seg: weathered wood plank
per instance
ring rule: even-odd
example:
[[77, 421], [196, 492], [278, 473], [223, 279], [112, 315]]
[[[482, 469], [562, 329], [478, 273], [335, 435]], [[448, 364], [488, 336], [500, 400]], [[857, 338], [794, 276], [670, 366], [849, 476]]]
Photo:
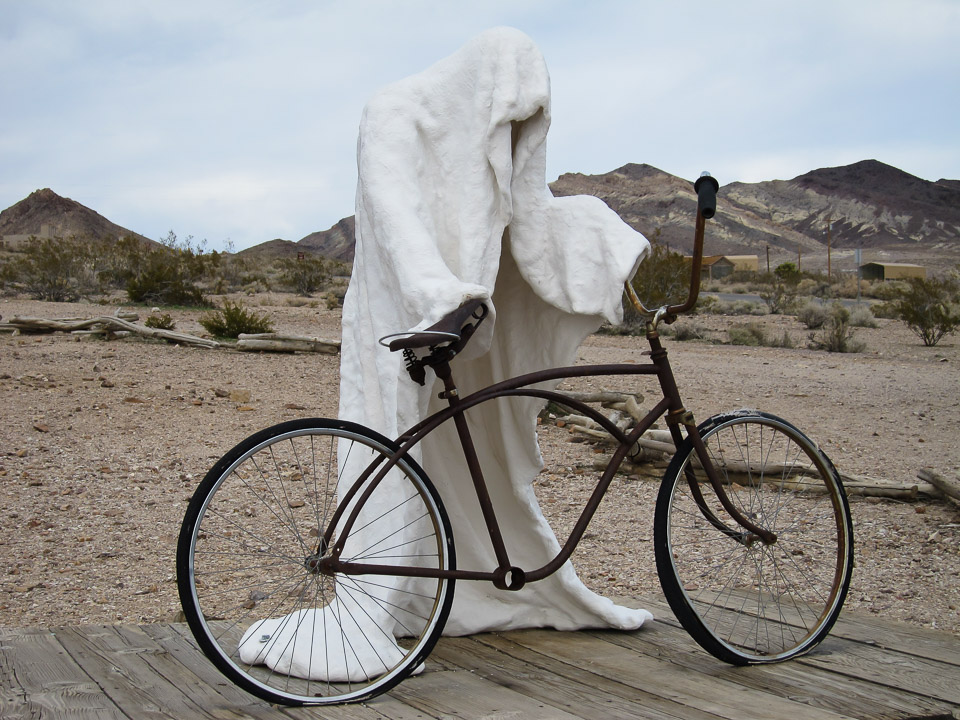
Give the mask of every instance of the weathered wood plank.
[[478, 674], [500, 686], [506, 686], [571, 713], [607, 718], [682, 718], [686, 720], [715, 720], [717, 716], [601, 676], [530, 649], [511, 640], [512, 633], [487, 633], [469, 638], [443, 638], [435, 652], [449, 662], [456, 663], [465, 669], [475, 667]]
[[[922, 715], [931, 717], [951, 712], [951, 705], [915, 693], [882, 686], [858, 678], [844, 677], [798, 660], [772, 665], [761, 665], [744, 668], [731, 666], [716, 659], [700, 649], [682, 628], [666, 623], [656, 622], [636, 632], [593, 631], [589, 634], [639, 653], [652, 655], [726, 681], [834, 712], [872, 720], [891, 720]], [[820, 655], [835, 652], [842, 639], [828, 638], [814, 653]]]
[[[275, 719], [277, 715], [267, 704], [258, 702], [250, 695], [234, 685], [221, 675], [219, 685], [210, 685], [158, 640], [155, 633], [148, 633], [146, 628], [134, 626], [116, 626], [116, 631], [126, 646], [117, 652], [123, 657], [133, 654], [152, 671], [204, 711], [215, 717], [257, 720]], [[175, 706], [183, 706], [183, 702], [176, 697], [179, 693], [174, 692], [173, 703], [167, 700], [170, 689], [154, 697], [162, 703], [165, 710], [173, 710]], [[171, 634], [170, 639], [185, 643], [182, 637]], [[232, 696], [234, 702], [228, 701], [221, 689]], [[144, 668], [140, 671], [146, 673], [148, 669]]]
[[124, 642], [113, 626], [85, 626], [80, 628], [58, 628], [55, 632], [58, 639], [74, 660], [101, 684], [105, 693], [121, 708], [136, 708], [137, 717], [150, 719], [215, 718], [158, 675], [138, 655], [145, 653], [163, 651], [157, 647], [134, 647]]
[[[859, 613], [842, 612], [827, 638], [839, 637], [879, 648], [960, 666], [960, 639], [951, 634]], [[616, 602], [631, 607], [643, 607], [651, 611], [659, 621], [681, 627], [664, 599], [645, 598], [641, 599], [617, 597]]]
[[601, 676], [619, 681], [706, 712], [734, 720], [768, 720], [771, 707], [776, 706], [779, 712], [796, 720], [833, 719], [850, 716], [810, 706], [722, 680], [654, 657], [639, 654], [584, 633], [562, 633], [538, 630], [513, 633], [510, 637], [519, 643], [571, 663], [575, 663]]
[[848, 613], [841, 613], [840, 617], [831, 632], [831, 636], [841, 637], [885, 650], [889, 650], [950, 664], [960, 667], [960, 638], [946, 633], [887, 620]]
[[527, 696], [510, 688], [499, 686], [467, 670], [444, 670], [410, 677], [391, 691], [391, 695], [420, 710], [432, 717], [443, 717], [458, 716], [484, 718], [523, 718], [527, 720], [577, 720], [585, 716], [571, 714]]
[[425, 715], [389, 695], [378, 697], [366, 704], [360, 704], [303, 708], [286, 707], [281, 710], [249, 694], [234, 684], [217, 670], [201, 652], [186, 625], [182, 623], [144, 626], [143, 630], [189, 670], [212, 693], [221, 696], [221, 700], [208, 707], [219, 708], [229, 711], [241, 709], [256, 717], [271, 720], [282, 718], [300, 718], [314, 720], [319, 716], [333, 720], [403, 720], [424, 719]]
[[719, 662], [694, 644], [661, 600], [630, 602], [650, 608], [661, 619], [636, 632], [595, 631], [572, 633], [538, 630], [483, 634], [466, 638], [442, 638], [422, 675], [406, 680], [388, 694], [363, 704], [309, 708], [278, 708], [249, 695], [220, 674], [202, 655], [185, 625], [105, 626], [48, 630], [0, 630], [0, 718], [251, 718], [258, 720], [329, 718], [336, 720], [405, 720], [459, 717], [642, 718], [704, 720], [788, 717], [805, 720], [845, 717], [887, 719], [960, 717], [960, 692], [957, 665], [949, 660], [958, 649], [955, 637], [853, 615], [812, 654], [787, 663], [738, 669]]
[[809, 655], [796, 661], [807, 663], [850, 677], [868, 680], [882, 686], [896, 688], [950, 703], [960, 708], [960, 675], [955, 666], [904, 654], [885, 651], [838, 638], [834, 640], [836, 652]]
[[52, 717], [73, 720], [99, 719], [118, 720], [130, 717], [123, 712], [103, 692], [98, 684], [78, 665], [73, 661], [52, 633], [44, 629], [0, 629], [0, 718], [27, 718]]

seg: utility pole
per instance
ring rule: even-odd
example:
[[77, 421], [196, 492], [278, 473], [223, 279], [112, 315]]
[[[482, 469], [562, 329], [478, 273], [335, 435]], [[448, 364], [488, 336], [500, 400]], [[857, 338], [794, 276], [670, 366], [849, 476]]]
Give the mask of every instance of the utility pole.
[[828, 264], [828, 279], [832, 276], [831, 257], [831, 238], [832, 214], [828, 214], [827, 219], [827, 242]]

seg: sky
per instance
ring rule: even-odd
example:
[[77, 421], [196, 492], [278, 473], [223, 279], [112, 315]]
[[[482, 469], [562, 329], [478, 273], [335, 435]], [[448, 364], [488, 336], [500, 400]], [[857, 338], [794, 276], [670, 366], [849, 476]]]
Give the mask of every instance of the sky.
[[927, 180], [960, 179], [960, 0], [727, 0], [723, 2], [648, 0], [187, 0], [0, 0], [0, 209], [11, 206], [38, 188], [50, 188], [149, 238], [190, 237], [212, 249], [242, 249], [277, 237], [295, 241], [354, 213], [357, 129], [364, 104], [379, 88], [425, 69], [487, 28], [504, 25], [521, 29], [535, 41], [546, 59], [551, 78], [552, 123], [547, 142], [547, 182], [568, 171], [599, 175], [629, 163], [646, 163], [692, 181], [706, 168], [723, 184], [792, 178], [814, 169], [876, 159]]

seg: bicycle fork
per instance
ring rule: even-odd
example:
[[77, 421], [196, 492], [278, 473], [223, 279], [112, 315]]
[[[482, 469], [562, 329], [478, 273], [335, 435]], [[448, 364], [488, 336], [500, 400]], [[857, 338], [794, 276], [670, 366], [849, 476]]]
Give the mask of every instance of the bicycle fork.
[[718, 472], [701, 437], [691, 412], [684, 408], [666, 352], [661, 343], [655, 322], [649, 322], [647, 328], [647, 338], [651, 348], [651, 358], [657, 369], [657, 375], [663, 395], [670, 402], [665, 418], [676, 448], [680, 449], [684, 438], [681, 427], [686, 428], [686, 437], [691, 441], [696, 455], [722, 507], [743, 530], [734, 529], [719, 519], [709, 507], [701, 491], [692, 466], [688, 462], [685, 473], [691, 494], [704, 517], [721, 532], [739, 542], [749, 546], [759, 538], [766, 546], [777, 542], [776, 534], [757, 525], [745, 516], [732, 502], [723, 488]]

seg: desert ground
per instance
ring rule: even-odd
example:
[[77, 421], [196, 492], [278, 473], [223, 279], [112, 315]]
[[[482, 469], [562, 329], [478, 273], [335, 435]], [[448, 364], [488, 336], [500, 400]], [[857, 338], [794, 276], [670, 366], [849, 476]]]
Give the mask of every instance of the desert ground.
[[[0, 627], [51, 626], [90, 623], [144, 623], [176, 619], [178, 612], [174, 552], [180, 521], [193, 490], [216, 459], [253, 431], [295, 417], [337, 415], [339, 357], [314, 354], [243, 353], [230, 348], [204, 349], [133, 337], [108, 341], [81, 335], [0, 333], [0, 510], [4, 531], [0, 539]], [[844, 475], [912, 484], [923, 467], [953, 478], [960, 473], [960, 338], [953, 334], [931, 349], [895, 320], [881, 320], [878, 328], [858, 328], [864, 352], [842, 354], [806, 349], [807, 331], [791, 317], [765, 316], [758, 319], [775, 335], [787, 331], [798, 344], [793, 349], [666, 341], [682, 391], [698, 421], [723, 410], [752, 406], [787, 418], [816, 440]], [[960, 505], [921, 494], [916, 500], [851, 497], [856, 532], [856, 567], [846, 608], [960, 634]], [[615, 485], [632, 499], [605, 503], [574, 563], [584, 580], [597, 591], [615, 596], [626, 585], [659, 595], [651, 544], [655, 483], [624, 476]], [[543, 428], [544, 458], [565, 471], [539, 481], [537, 491], [547, 515], [562, 530], [590, 483], [593, 449], [571, 441], [567, 431], [551, 426]], [[280, 294], [244, 297], [246, 305], [271, 317], [278, 332], [339, 339], [339, 310]], [[0, 315], [69, 318], [114, 314], [116, 306], [81, 303], [59, 304], [6, 297], [0, 301]], [[579, 348], [578, 362], [622, 362], [639, 357], [644, 338], [594, 334]], [[689, 320], [717, 339], [740, 317], [699, 316]], [[202, 335], [198, 310], [174, 310], [178, 331]], [[635, 390], [619, 381], [592, 379], [565, 386], [577, 390]], [[646, 384], [640, 389], [649, 401], [657, 389]], [[151, 308], [131, 308], [144, 320]]]

